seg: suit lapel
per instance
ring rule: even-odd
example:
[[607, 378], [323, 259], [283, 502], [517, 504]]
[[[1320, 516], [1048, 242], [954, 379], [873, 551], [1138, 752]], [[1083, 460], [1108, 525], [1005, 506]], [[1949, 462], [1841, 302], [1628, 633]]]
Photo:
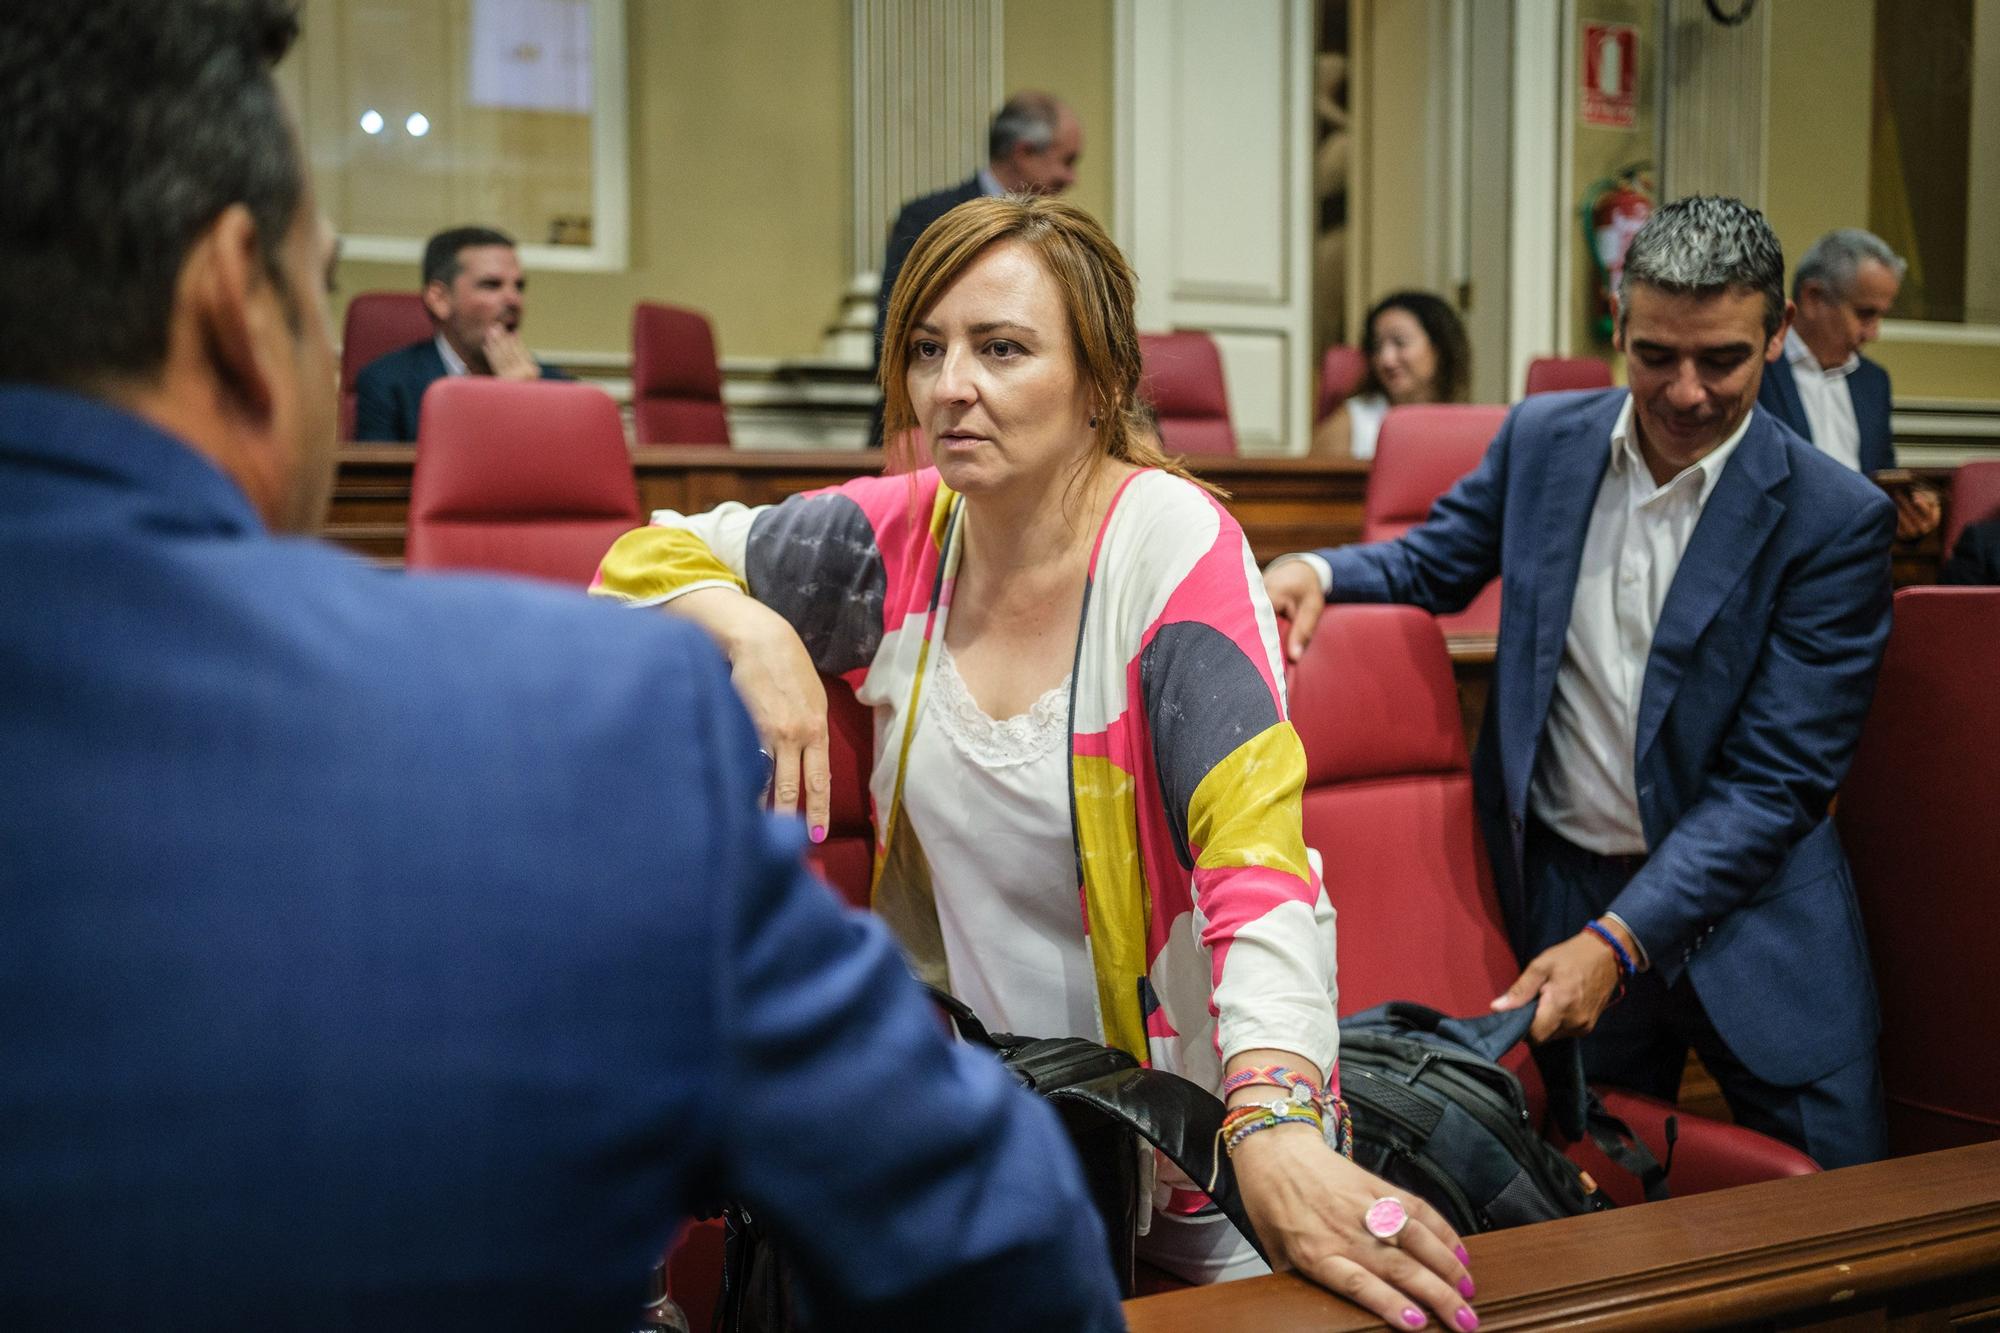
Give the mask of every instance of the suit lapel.
[[[1543, 548], [1535, 571], [1532, 715], [1524, 735], [1541, 736], [1557, 672], [1563, 653], [1588, 526], [1610, 457], [1610, 433], [1627, 395], [1612, 393], [1598, 410], [1570, 415], [1557, 427], [1538, 482], [1542, 507], [1537, 521]], [[1523, 800], [1531, 761], [1517, 766], [1523, 786], [1516, 796]]]
[[1655, 632], [1643, 682], [1635, 740], [1635, 756], [1641, 767], [1677, 692], [1698, 641], [1729, 594], [1745, 576], [1783, 516], [1785, 506], [1769, 492], [1790, 474], [1783, 446], [1770, 422], [1753, 417], [1750, 429], [1717, 478], [1668, 591]]
[[1777, 364], [1766, 366], [1765, 379], [1772, 387], [1778, 405], [1777, 416], [1797, 434], [1808, 441], [1812, 441], [1812, 428], [1799, 393], [1796, 377], [1789, 359], [1781, 357]]
[[1890, 417], [1887, 374], [1865, 358], [1848, 380], [1849, 393], [1858, 426], [1860, 465], [1864, 473], [1893, 465], [1893, 451], [1887, 428]]

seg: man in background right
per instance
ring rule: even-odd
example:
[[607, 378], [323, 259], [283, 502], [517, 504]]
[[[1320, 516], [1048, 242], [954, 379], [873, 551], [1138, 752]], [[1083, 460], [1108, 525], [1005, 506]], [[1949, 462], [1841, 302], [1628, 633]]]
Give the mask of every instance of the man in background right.
[[[1794, 321], [1783, 346], [1786, 365], [1764, 376], [1758, 403], [1828, 455], [1867, 475], [1897, 466], [1891, 431], [1891, 382], [1884, 368], [1859, 353], [1863, 346], [1879, 337], [1881, 321], [1895, 302], [1908, 265], [1880, 237], [1858, 228], [1841, 228], [1823, 235], [1798, 261], [1793, 280]], [[1898, 538], [1913, 539], [1937, 528], [1942, 510], [1937, 494], [1926, 487], [1895, 490]]]

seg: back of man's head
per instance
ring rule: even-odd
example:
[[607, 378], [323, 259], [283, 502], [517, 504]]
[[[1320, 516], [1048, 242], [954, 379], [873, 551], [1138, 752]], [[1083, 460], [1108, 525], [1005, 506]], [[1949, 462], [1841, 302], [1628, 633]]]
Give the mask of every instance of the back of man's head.
[[1908, 265], [1887, 243], [1873, 233], [1861, 228], [1839, 228], [1824, 235], [1808, 249], [1798, 262], [1793, 279], [1792, 293], [1795, 300], [1808, 282], [1819, 282], [1833, 297], [1842, 298], [1852, 291], [1857, 272], [1863, 262], [1872, 261], [1882, 264], [1900, 283]]
[[1030, 90], [1018, 92], [1011, 96], [995, 114], [989, 126], [989, 162], [1000, 162], [1009, 157], [1017, 146], [1024, 145], [1035, 150], [1046, 149], [1054, 139], [1065, 108], [1061, 101], [1048, 93]]
[[305, 188], [299, 152], [269, 70], [297, 34], [295, 3], [281, 0], [9, 0], [0, 7], [0, 379], [92, 390], [117, 381], [149, 382], [163, 367], [178, 275], [191, 245], [222, 211], [240, 202], [255, 221], [261, 261], [282, 295], [289, 291], [278, 256]]
[[1764, 215], [1737, 198], [1718, 196], [1689, 196], [1669, 203], [1654, 213], [1634, 237], [1626, 255], [1619, 288], [1621, 320], [1629, 307], [1628, 292], [1633, 283], [1641, 283], [1677, 295], [1710, 296], [1734, 289], [1759, 293], [1765, 300], [1764, 328], [1767, 338], [1784, 325], [1786, 302], [1783, 283], [1783, 249]]
[[490, 227], [470, 225], [450, 228], [436, 233], [427, 242], [422, 259], [421, 282], [425, 287], [434, 282], [450, 287], [462, 267], [460, 255], [467, 248], [487, 246], [501, 246], [512, 249], [517, 245], [514, 239], [504, 232]]

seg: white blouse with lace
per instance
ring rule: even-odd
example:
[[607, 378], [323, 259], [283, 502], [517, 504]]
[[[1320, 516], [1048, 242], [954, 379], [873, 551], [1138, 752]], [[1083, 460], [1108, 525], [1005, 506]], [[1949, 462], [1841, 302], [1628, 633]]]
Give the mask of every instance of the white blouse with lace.
[[992, 1029], [1032, 1036], [1076, 1035], [1101, 1040], [1093, 969], [1085, 941], [1068, 800], [1068, 679], [1043, 695], [1023, 714], [997, 721], [984, 714], [969, 692], [948, 649], [941, 644], [922, 714], [912, 739], [902, 799], [930, 869], [952, 991]]

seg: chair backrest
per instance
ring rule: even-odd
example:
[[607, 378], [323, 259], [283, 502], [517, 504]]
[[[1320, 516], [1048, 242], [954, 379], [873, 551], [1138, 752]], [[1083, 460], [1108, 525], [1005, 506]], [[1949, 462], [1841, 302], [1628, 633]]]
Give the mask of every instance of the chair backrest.
[[1988, 943], [2000, 847], [1993, 797], [2000, 789], [2000, 696], [1992, 689], [1992, 665], [2000, 660], [2000, 588], [1915, 587], [1899, 590], [1881, 675], [1854, 762], [1836, 802], [1839, 831], [1853, 868], [1874, 964], [1883, 1020], [1881, 1050], [1891, 1152], [1911, 1154], [2000, 1136], [2000, 990]]
[[1346, 344], [1332, 344], [1326, 348], [1321, 363], [1315, 415], [1315, 424], [1332, 416], [1344, 401], [1353, 395], [1366, 376], [1367, 364], [1365, 355], [1360, 348]]
[[1540, 357], [1531, 361], [1526, 373], [1525, 394], [1532, 395], [1544, 392], [1606, 388], [1613, 384], [1611, 369], [1604, 361], [1590, 357]]
[[[1517, 976], [1475, 813], [1469, 764], [1451, 665], [1435, 618], [1409, 606], [1334, 604], [1327, 607], [1290, 685], [1291, 714], [1306, 753], [1307, 776], [1301, 805], [1306, 843], [1322, 852], [1325, 889], [1338, 915], [1338, 1010], [1344, 1016], [1392, 999], [1414, 1000], [1454, 1015], [1479, 1015]], [[1509, 1065], [1521, 1073], [1537, 1108], [1542, 1094], [1532, 1066], [1519, 1055]]]
[[523, 574], [586, 587], [613, 540], [642, 521], [636, 483], [616, 404], [602, 390], [576, 383], [469, 377], [448, 377], [432, 384], [423, 398], [411, 490], [405, 560], [411, 569], [461, 568]]
[[1953, 552], [1966, 526], [2000, 515], [2000, 460], [1981, 460], [1962, 464], [1954, 474], [1948, 520], [1944, 527], [1942, 551], [1947, 559]]
[[1231, 423], [1221, 360], [1214, 339], [1202, 331], [1178, 331], [1164, 334], [1139, 334], [1142, 359], [1142, 393], [1155, 410], [1164, 447], [1169, 454], [1236, 454], [1237, 444]]
[[[1463, 476], [1477, 466], [1505, 418], [1507, 408], [1498, 405], [1426, 404], [1391, 407], [1382, 423], [1369, 479], [1364, 508], [1363, 541], [1388, 540], [1424, 521], [1435, 501]], [[1500, 615], [1500, 592], [1497, 578], [1462, 611], [1438, 618], [1447, 634], [1497, 634]]]
[[712, 327], [707, 317], [698, 311], [663, 304], [639, 303], [633, 311], [633, 393], [636, 439], [641, 444], [729, 445], [730, 439], [727, 415], [722, 402], [721, 380]]
[[433, 324], [420, 296], [415, 293], [376, 291], [355, 294], [346, 309], [341, 347], [339, 394], [339, 439], [352, 440], [355, 422], [356, 380], [361, 370], [380, 356], [434, 336]]
[[1424, 521], [1436, 500], [1480, 462], [1487, 447], [1505, 419], [1507, 408], [1497, 405], [1451, 404], [1425, 404], [1390, 407], [1381, 428], [1366, 490], [1362, 541], [1370, 542], [1390, 539]]
[[822, 677], [828, 703], [830, 790], [830, 816], [825, 841], [809, 850], [809, 858], [825, 880], [853, 906], [869, 908], [874, 842], [869, 796], [869, 780], [874, 758], [874, 720], [871, 710], [856, 700], [851, 687], [836, 677]]

